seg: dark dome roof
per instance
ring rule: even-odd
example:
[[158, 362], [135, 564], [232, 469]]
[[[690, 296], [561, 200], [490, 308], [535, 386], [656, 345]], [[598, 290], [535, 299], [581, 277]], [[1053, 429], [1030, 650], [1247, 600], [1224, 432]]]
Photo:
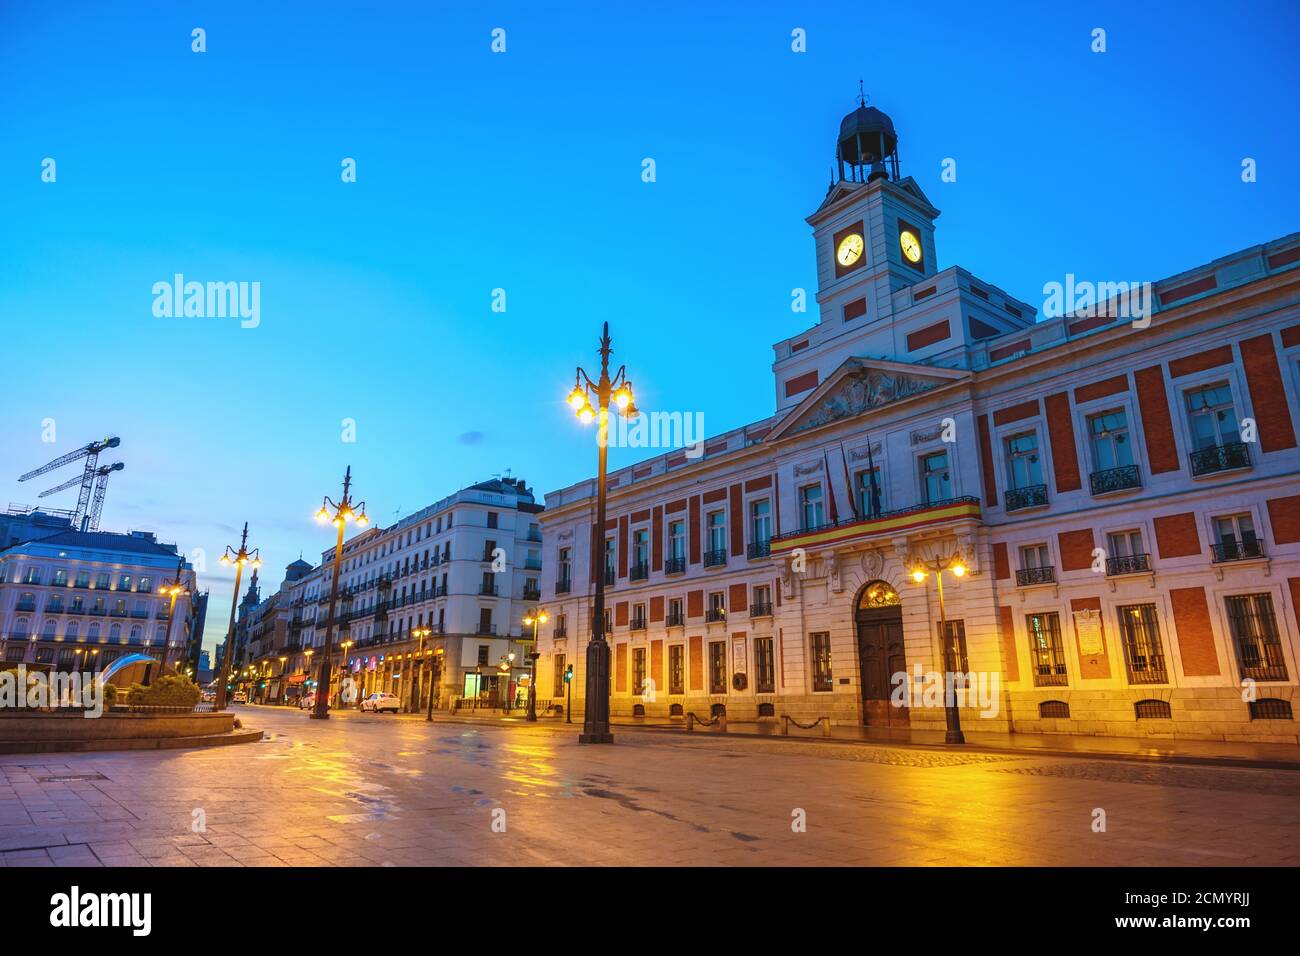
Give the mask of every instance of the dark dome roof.
[[853, 164], [879, 162], [894, 152], [897, 144], [897, 137], [892, 121], [889, 116], [878, 109], [862, 105], [846, 116], [841, 123], [838, 140], [838, 151], [840, 160]]
[[841, 121], [839, 137], [842, 140], [859, 132], [873, 134], [883, 132], [892, 138], [897, 138], [892, 121], [888, 115], [874, 107], [860, 106]]

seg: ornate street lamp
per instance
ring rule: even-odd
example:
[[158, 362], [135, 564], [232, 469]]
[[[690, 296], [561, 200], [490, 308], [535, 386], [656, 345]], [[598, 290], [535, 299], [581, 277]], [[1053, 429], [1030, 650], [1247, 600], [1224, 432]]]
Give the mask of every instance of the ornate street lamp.
[[311, 719], [327, 719], [332, 651], [332, 633], [341, 568], [345, 527], [348, 520], [364, 528], [369, 522], [365, 510], [366, 506], [364, 501], [354, 505], [351, 496], [350, 465], [346, 470], [341, 499], [337, 504], [326, 495], [316, 517], [320, 523], [333, 523], [337, 529], [337, 536], [330, 596], [327, 615], [323, 650], [317, 684], [315, 704]]
[[182, 580], [184, 567], [184, 559], [179, 557], [174, 579], [163, 584], [159, 589], [159, 594], [170, 598], [169, 614], [162, 665], [164, 672], [168, 665], [172, 646], [172, 633], [174, 625], [176, 604], [179, 596], [189, 593]]
[[535, 612], [531, 612], [523, 618], [523, 625], [532, 627], [533, 631], [532, 644], [528, 656], [531, 663], [530, 680], [526, 720], [532, 722], [537, 721], [536, 706], [536, 662], [540, 655], [537, 650], [538, 634], [538, 626], [547, 622], [549, 618], [543, 609]]
[[[416, 657], [423, 661], [424, 656], [424, 640], [433, 633], [431, 628], [422, 625], [411, 629], [410, 634], [418, 638], [419, 643]], [[411, 696], [410, 709], [412, 713], [417, 712], [419, 708], [419, 685], [415, 678], [415, 663], [413, 659], [411, 667]], [[422, 676], [423, 674], [423, 662], [422, 664]]]
[[943, 589], [943, 573], [948, 571], [958, 578], [964, 577], [968, 569], [961, 555], [955, 555], [930, 559], [914, 557], [911, 562], [910, 572], [916, 584], [924, 584], [930, 572], [935, 573], [940, 614], [940, 632], [943, 648], [945, 672], [945, 707], [946, 723], [945, 744], [965, 744], [965, 738], [961, 728], [959, 712], [956, 704], [954, 678], [959, 648], [955, 631], [950, 636], [947, 622]]
[[[607, 486], [606, 478], [609, 408], [611, 400], [620, 414], [630, 419], [637, 415], [631, 385], [624, 366], [619, 368], [611, 380], [608, 360], [613, 351], [606, 321], [600, 343], [601, 370], [596, 382], [580, 367], [576, 369], [574, 387], [567, 400], [582, 424], [597, 423], [598, 465], [595, 526], [597, 530], [594, 540], [602, 551], [591, 555], [593, 566], [602, 558], [606, 518]], [[610, 648], [604, 632], [605, 578], [603, 565], [596, 568], [595, 578], [594, 615], [591, 627], [591, 637], [587, 647], [586, 694], [583, 731], [578, 738], [581, 743], [613, 743], [609, 720]]]
[[247, 521], [243, 529], [240, 546], [237, 551], [228, 545], [220, 559], [220, 565], [227, 566], [234, 564], [236, 572], [228, 632], [214, 709], [220, 711], [225, 709], [227, 701], [227, 688], [231, 664], [235, 649], [236, 613], [240, 597], [240, 588], [243, 566], [250, 564], [255, 570], [261, 567], [259, 549], [254, 549], [250, 552], [247, 548], [248, 526]]

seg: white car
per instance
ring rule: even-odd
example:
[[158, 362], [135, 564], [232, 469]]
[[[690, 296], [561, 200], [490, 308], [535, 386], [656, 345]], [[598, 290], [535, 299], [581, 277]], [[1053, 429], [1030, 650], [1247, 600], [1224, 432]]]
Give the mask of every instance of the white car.
[[395, 713], [399, 712], [401, 704], [398, 697], [390, 693], [374, 693], [362, 700], [359, 709], [364, 712], [369, 711], [377, 713], [388, 711]]
[[245, 691], [239, 690], [241, 691], [235, 691], [232, 699], [233, 703], [242, 704], [247, 703], [247, 695]]
[[316, 698], [315, 693], [309, 693], [301, 698], [299, 704], [300, 708], [305, 710], [314, 709]]

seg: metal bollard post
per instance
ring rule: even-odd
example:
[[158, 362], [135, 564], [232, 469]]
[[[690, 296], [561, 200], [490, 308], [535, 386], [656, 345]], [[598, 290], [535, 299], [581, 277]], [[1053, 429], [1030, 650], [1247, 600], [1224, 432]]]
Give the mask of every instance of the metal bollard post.
[[719, 731], [724, 734], [727, 732], [727, 719], [724, 713], [718, 717]]
[[693, 732], [694, 722], [694, 713], [688, 712], [686, 716], [686, 732]]
[[782, 730], [781, 732], [783, 736], [789, 736], [789, 725], [790, 719], [789, 715], [782, 715]]
[[830, 728], [830, 722], [828, 717], [823, 717], [823, 737], [831, 737]]

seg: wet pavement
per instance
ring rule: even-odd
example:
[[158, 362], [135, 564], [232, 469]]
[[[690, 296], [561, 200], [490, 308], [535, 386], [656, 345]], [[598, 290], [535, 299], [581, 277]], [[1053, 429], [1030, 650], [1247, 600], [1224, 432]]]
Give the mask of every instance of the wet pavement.
[[262, 743], [205, 750], [0, 756], [0, 857], [5, 865], [396, 865], [1300, 865], [1300, 772], [1159, 765], [1045, 755], [972, 753], [898, 747], [674, 734], [617, 729], [614, 746], [579, 746], [569, 728], [547, 725], [481, 726], [349, 713], [314, 722], [295, 710], [236, 707], [245, 723], [268, 732]]

